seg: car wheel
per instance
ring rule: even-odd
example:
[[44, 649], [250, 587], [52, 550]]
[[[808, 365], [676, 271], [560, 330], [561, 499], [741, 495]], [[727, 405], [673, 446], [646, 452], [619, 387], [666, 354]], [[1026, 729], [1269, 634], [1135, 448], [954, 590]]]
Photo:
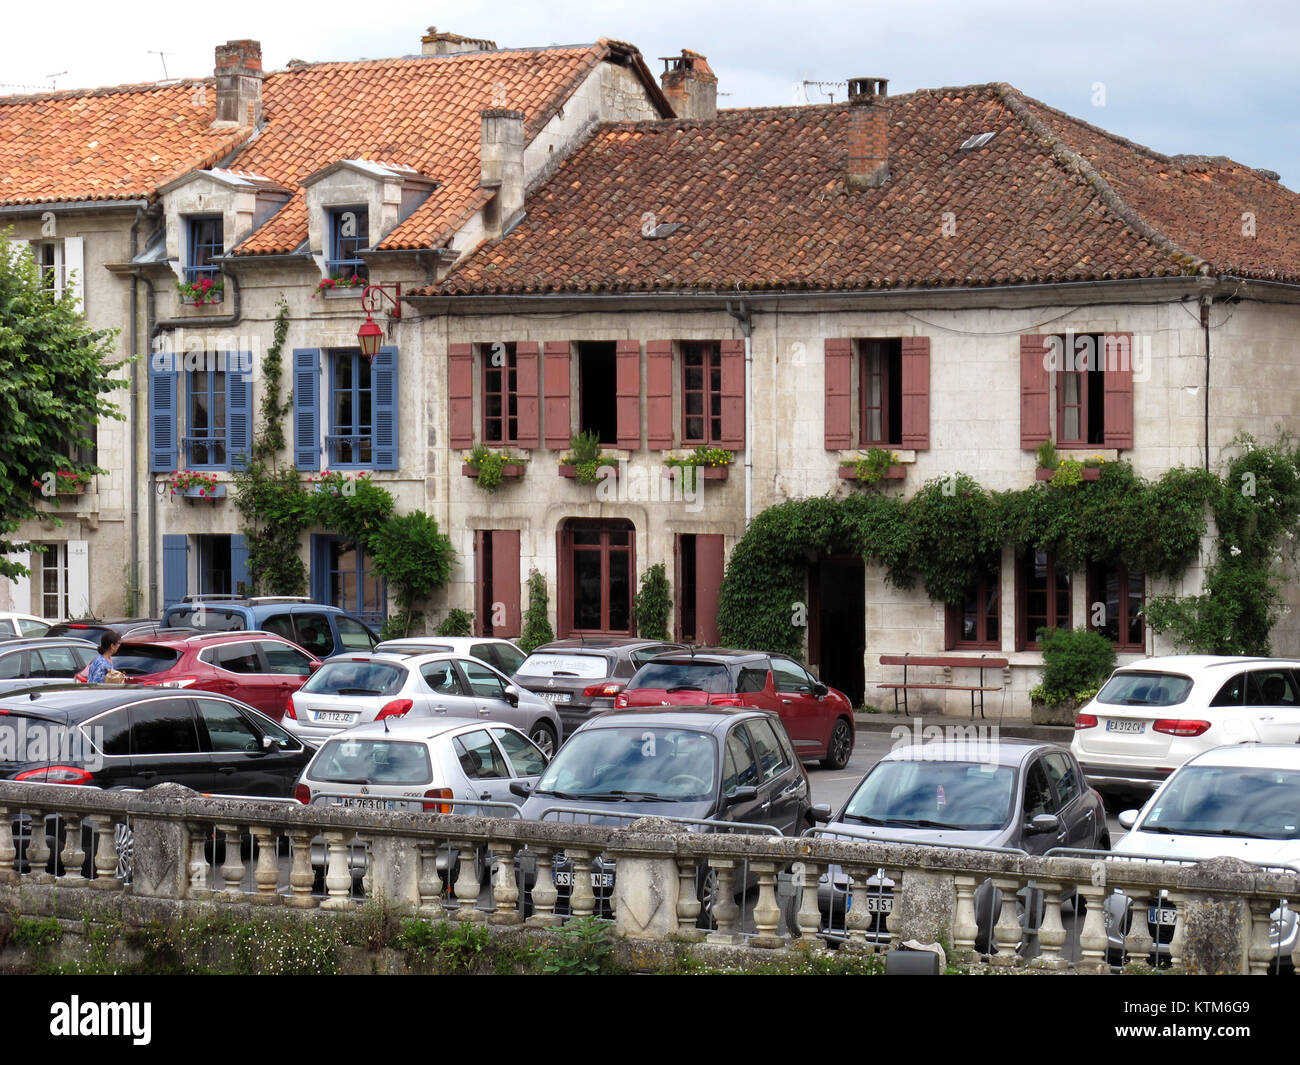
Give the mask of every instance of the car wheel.
[[556, 733], [550, 724], [545, 722], [538, 722], [533, 726], [528, 738], [539, 748], [549, 761], [554, 756], [557, 746]]
[[701, 905], [701, 909], [697, 919], [697, 927], [703, 929], [712, 929], [715, 923], [713, 917], [713, 907], [718, 894], [718, 877], [717, 870], [711, 867], [697, 874], [697, 897]]
[[114, 828], [114, 841], [117, 858], [116, 877], [125, 882], [129, 882], [132, 876], [134, 849], [134, 841], [133, 830], [125, 824], [117, 823]]
[[835, 770], [844, 768], [848, 763], [852, 752], [853, 742], [852, 730], [848, 722], [842, 718], [837, 718], [832, 729], [827, 748], [827, 755], [822, 759], [821, 764], [823, 768]]

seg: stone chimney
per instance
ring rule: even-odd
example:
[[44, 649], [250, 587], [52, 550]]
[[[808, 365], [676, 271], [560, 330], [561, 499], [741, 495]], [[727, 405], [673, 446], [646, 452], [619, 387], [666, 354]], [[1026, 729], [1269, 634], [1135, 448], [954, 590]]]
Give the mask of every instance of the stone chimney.
[[488, 239], [499, 240], [524, 211], [524, 112], [512, 110], [490, 109], [481, 111], [481, 187], [496, 190], [496, 195], [483, 211]]
[[262, 103], [261, 96], [263, 73], [260, 42], [252, 40], [234, 40], [215, 48], [216, 114], [214, 126], [238, 126], [260, 122], [262, 117]]
[[661, 77], [662, 89], [672, 105], [677, 117], [697, 121], [708, 121], [717, 117], [717, 78], [709, 66], [705, 56], [683, 48], [681, 56], [661, 57], [665, 63], [665, 69]]
[[854, 78], [849, 80], [849, 107], [847, 183], [850, 188], [876, 188], [888, 181], [889, 119], [890, 112], [887, 94], [887, 78]]
[[448, 55], [468, 52], [491, 51], [498, 50], [495, 42], [483, 39], [474, 39], [450, 33], [439, 33], [435, 27], [431, 26], [421, 40], [423, 55]]

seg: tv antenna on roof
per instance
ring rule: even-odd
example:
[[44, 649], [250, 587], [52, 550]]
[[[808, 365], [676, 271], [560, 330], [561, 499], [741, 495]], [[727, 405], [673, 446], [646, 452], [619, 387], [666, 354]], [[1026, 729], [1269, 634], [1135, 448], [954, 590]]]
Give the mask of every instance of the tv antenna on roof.
[[54, 91], [58, 88], [55, 79], [61, 76], [68, 74], [68, 71], [64, 71], [48, 75], [45, 76], [51, 81], [50, 91]]
[[164, 81], [169, 80], [169, 76], [167, 70], [165, 62], [165, 56], [172, 53], [156, 50], [148, 50], [149, 54], [155, 54], [159, 55], [162, 65], [164, 73]]

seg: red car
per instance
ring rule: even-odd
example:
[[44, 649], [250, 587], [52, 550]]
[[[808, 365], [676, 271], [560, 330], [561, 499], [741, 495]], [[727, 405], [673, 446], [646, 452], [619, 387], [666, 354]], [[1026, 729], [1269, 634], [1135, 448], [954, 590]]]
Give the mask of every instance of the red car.
[[642, 666], [615, 699], [615, 708], [682, 705], [748, 706], [778, 714], [802, 761], [820, 760], [824, 768], [841, 769], [847, 764], [853, 750], [855, 735], [853, 709], [846, 696], [818, 681], [796, 661], [783, 655], [718, 648], [704, 648], [693, 651], [661, 654]]
[[[171, 635], [164, 632], [146, 637], [124, 639], [113, 660], [113, 667], [124, 673], [128, 684], [156, 687], [188, 688], [230, 695], [277, 721], [283, 717], [290, 697], [322, 663], [292, 642], [266, 632], [248, 631], [191, 634], [183, 630]], [[88, 670], [84, 668], [75, 676], [79, 682], [86, 682]]]

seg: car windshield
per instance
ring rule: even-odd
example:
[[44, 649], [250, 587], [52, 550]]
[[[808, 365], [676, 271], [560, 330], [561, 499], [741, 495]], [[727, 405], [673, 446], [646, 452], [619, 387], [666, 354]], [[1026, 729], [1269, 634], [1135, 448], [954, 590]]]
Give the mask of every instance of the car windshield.
[[246, 628], [244, 616], [241, 612], [228, 608], [198, 605], [179, 607], [165, 617], [163, 625], [168, 628], [187, 627], [207, 631], [238, 631]]
[[394, 741], [383, 739], [364, 740], [350, 739], [331, 739], [324, 745], [306, 775], [311, 779], [323, 783], [415, 785], [426, 784], [431, 781], [432, 773], [427, 746], [423, 743]]
[[1151, 672], [1126, 672], [1113, 675], [1096, 697], [1096, 702], [1114, 705], [1129, 706], [1169, 706], [1184, 702], [1193, 685], [1192, 679], [1182, 675]]
[[715, 787], [716, 743], [711, 735], [696, 730], [667, 727], [631, 726], [593, 729], [575, 734], [562, 748], [539, 782], [536, 792], [572, 799], [598, 798], [613, 801], [701, 801], [713, 798]]
[[1300, 771], [1251, 767], [1190, 766], [1180, 769], [1170, 781], [1138, 828], [1141, 832], [1292, 840], [1300, 838]]
[[525, 676], [590, 679], [600, 679], [611, 675], [610, 661], [602, 655], [582, 654], [568, 654], [553, 652], [541, 652], [530, 655], [519, 668], [517, 674]]
[[180, 659], [180, 652], [174, 648], [153, 646], [123, 644], [112, 658], [113, 667], [128, 676], [149, 675], [167, 671]]
[[845, 820], [877, 825], [968, 830], [991, 830], [1004, 826], [1011, 818], [1015, 788], [1014, 771], [1009, 767], [978, 763], [918, 759], [883, 761], [871, 771], [850, 800], [844, 815]]
[[628, 689], [650, 689], [670, 691], [697, 691], [720, 694], [732, 692], [730, 675], [726, 667], [715, 663], [691, 662], [657, 662], [644, 665], [628, 684]]
[[387, 695], [400, 690], [407, 676], [407, 669], [390, 663], [345, 660], [326, 662], [303, 686], [301, 691], [305, 693], [343, 695]]

